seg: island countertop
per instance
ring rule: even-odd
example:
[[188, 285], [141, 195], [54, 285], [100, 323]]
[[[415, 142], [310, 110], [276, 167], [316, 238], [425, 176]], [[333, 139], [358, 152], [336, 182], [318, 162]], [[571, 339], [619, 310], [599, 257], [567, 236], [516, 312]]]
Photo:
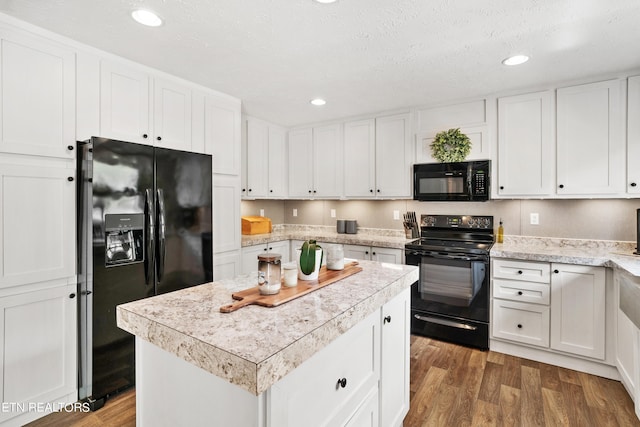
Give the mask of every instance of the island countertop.
[[248, 306], [231, 313], [220, 313], [220, 307], [232, 302], [231, 293], [255, 286], [256, 278], [253, 274], [206, 284], [121, 305], [116, 310], [117, 326], [175, 355], [256, 395], [261, 393], [339, 336], [368, 316], [418, 279], [418, 267], [359, 260], [363, 271], [277, 307]]

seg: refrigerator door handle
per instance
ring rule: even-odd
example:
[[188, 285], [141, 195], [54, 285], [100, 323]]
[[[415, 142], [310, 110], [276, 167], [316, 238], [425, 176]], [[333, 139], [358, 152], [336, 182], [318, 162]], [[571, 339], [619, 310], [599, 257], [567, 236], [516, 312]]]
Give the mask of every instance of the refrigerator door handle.
[[155, 249], [155, 222], [153, 214], [153, 197], [151, 189], [145, 189], [145, 205], [144, 209], [145, 215], [146, 232], [144, 266], [145, 274], [145, 284], [149, 285], [153, 283], [153, 274], [154, 262], [153, 264]]
[[157, 189], [157, 225], [158, 229], [157, 234], [158, 239], [157, 252], [157, 256], [156, 260], [157, 264], [157, 282], [159, 283], [162, 279], [164, 271], [165, 259], [165, 220], [164, 197], [162, 189]]

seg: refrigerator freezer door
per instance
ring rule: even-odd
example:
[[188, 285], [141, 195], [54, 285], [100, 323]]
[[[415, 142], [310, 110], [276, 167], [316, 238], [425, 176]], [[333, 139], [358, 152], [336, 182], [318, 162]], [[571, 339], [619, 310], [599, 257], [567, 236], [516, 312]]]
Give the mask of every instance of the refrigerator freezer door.
[[159, 254], [156, 272], [162, 274], [157, 284], [157, 295], [212, 281], [212, 243], [211, 239], [212, 215], [212, 157], [208, 155], [156, 148], [156, 182], [158, 206], [156, 225], [157, 246]]

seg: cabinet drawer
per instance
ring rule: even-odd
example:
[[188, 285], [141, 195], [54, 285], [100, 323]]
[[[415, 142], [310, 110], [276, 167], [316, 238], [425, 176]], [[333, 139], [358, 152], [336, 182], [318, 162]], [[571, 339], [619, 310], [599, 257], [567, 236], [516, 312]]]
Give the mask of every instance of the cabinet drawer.
[[502, 338], [523, 343], [544, 347], [549, 347], [549, 327], [550, 315], [548, 306], [499, 300], [493, 300], [493, 319], [492, 326], [493, 336], [497, 338]]
[[502, 278], [514, 280], [519, 280], [543, 283], [550, 283], [550, 263], [527, 262], [498, 259], [493, 259], [493, 278]]
[[550, 286], [547, 284], [532, 282], [507, 280], [501, 279], [494, 279], [493, 284], [493, 297], [508, 300], [531, 303], [548, 305], [550, 301]]
[[[273, 386], [270, 391], [270, 408], [274, 408], [271, 414], [270, 425], [283, 426], [331, 425], [330, 421], [340, 418], [341, 414], [353, 414], [366, 398], [369, 393], [378, 387], [380, 359], [380, 311], [376, 311], [305, 362]], [[342, 386], [339, 381], [344, 379]]]

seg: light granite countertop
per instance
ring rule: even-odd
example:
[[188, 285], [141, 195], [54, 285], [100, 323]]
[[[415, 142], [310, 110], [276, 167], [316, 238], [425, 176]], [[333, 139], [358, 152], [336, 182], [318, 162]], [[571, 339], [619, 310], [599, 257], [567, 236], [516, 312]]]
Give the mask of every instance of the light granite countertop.
[[219, 307], [233, 302], [230, 293], [255, 286], [255, 274], [243, 275], [236, 278], [206, 284], [121, 305], [116, 310], [117, 323], [119, 327], [171, 353], [256, 395], [260, 394], [329, 343], [379, 308], [418, 279], [418, 269], [414, 266], [385, 264], [369, 261], [360, 261], [363, 271], [277, 307], [269, 308], [254, 305], [245, 307], [230, 313], [220, 313]]
[[313, 239], [333, 243], [383, 247], [387, 248], [404, 249], [404, 244], [413, 239], [406, 239], [404, 230], [379, 229], [367, 228], [359, 228], [357, 234], [351, 234], [337, 233], [335, 227], [325, 226], [287, 225], [274, 225], [272, 233], [242, 236], [242, 247], [251, 246], [285, 240], [302, 240]]
[[622, 269], [635, 276], [640, 276], [640, 256], [634, 254], [636, 242], [626, 242], [591, 240], [547, 238], [543, 238], [520, 236], [505, 236], [505, 241], [501, 244], [495, 243], [489, 255], [493, 258], [508, 258], [525, 260], [609, 267]]

